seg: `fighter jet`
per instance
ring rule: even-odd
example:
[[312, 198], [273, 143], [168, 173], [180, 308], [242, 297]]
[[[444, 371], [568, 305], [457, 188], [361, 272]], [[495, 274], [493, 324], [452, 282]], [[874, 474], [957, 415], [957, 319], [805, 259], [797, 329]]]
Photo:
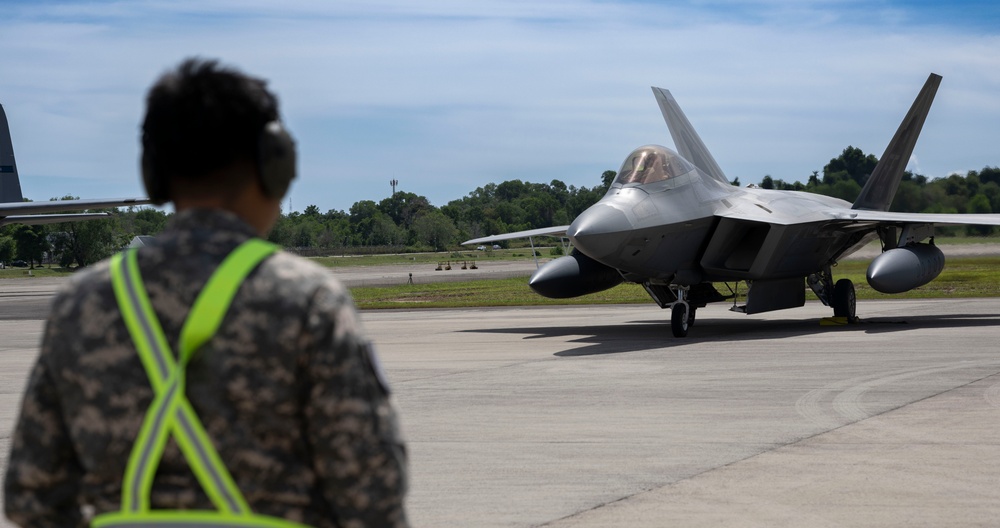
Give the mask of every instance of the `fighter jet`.
[[30, 224], [41, 224], [96, 219], [109, 217], [108, 213], [70, 213], [50, 214], [57, 212], [146, 204], [151, 203], [146, 198], [125, 198], [65, 200], [42, 202], [25, 202], [22, 195], [8, 123], [2, 105], [0, 105], [0, 226], [13, 223]]
[[[848, 322], [857, 322], [855, 287], [848, 278], [835, 281], [831, 269], [839, 261], [878, 238], [883, 252], [869, 264], [867, 282], [880, 293], [901, 293], [931, 282], [944, 268], [944, 254], [934, 244], [934, 225], [1000, 225], [1000, 214], [919, 214], [888, 211], [942, 78], [931, 73], [855, 202], [804, 192], [734, 187], [729, 181], [669, 91], [661, 88], [652, 88], [677, 150], [654, 144], [640, 147], [628, 154], [607, 194], [567, 225], [472, 239], [463, 244], [479, 244], [545, 235], [568, 238], [574, 247], [571, 253], [540, 266], [528, 282], [541, 295], [552, 298], [569, 298], [605, 290], [625, 281], [641, 284], [656, 304], [671, 311], [671, 330], [676, 337], [686, 336], [695, 319], [696, 310], [712, 302], [733, 300], [733, 309], [750, 315], [805, 305], [805, 284], [839, 317]], [[745, 304], [737, 306], [738, 286], [747, 284]]]

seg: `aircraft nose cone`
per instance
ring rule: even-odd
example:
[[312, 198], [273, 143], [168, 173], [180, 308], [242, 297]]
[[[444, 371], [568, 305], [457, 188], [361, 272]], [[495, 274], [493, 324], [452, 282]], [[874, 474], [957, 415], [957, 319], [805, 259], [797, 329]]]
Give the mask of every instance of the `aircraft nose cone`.
[[601, 204], [597, 204], [584, 211], [571, 224], [567, 232], [575, 247], [592, 258], [598, 259], [615, 253], [627, 237], [626, 233], [632, 230], [633, 226], [624, 213], [616, 208]]

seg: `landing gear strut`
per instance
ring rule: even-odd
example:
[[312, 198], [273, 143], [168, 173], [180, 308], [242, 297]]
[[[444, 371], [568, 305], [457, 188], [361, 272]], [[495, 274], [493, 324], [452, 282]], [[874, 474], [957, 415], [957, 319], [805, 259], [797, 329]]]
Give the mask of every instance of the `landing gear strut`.
[[674, 337], [682, 338], [687, 336], [689, 328], [694, 325], [695, 317], [696, 307], [691, 306], [686, 299], [687, 298], [688, 288], [678, 287], [676, 291], [677, 300], [672, 304], [671, 311], [671, 326]]
[[835, 317], [846, 317], [850, 323], [856, 322], [856, 292], [852, 281], [848, 279], [841, 279], [834, 285], [829, 265], [820, 272], [807, 277], [808, 284], [817, 296], [824, 304], [833, 308]]

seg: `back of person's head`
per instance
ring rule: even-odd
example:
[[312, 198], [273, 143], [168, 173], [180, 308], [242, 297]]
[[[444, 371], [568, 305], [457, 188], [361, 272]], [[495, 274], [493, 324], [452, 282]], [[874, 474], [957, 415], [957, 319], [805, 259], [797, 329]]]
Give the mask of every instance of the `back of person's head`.
[[[142, 169], [147, 191], [154, 202], [166, 202], [181, 194], [199, 196], [231, 192], [258, 179], [269, 194], [284, 194], [294, 173], [294, 143], [280, 125], [277, 99], [266, 87], [266, 81], [249, 76], [233, 68], [221, 66], [217, 61], [191, 58], [161, 76], [151, 88], [147, 97], [147, 111], [142, 127]], [[256, 174], [223, 170], [241, 163], [255, 169]], [[275, 154], [278, 150], [279, 175], [268, 174]]]

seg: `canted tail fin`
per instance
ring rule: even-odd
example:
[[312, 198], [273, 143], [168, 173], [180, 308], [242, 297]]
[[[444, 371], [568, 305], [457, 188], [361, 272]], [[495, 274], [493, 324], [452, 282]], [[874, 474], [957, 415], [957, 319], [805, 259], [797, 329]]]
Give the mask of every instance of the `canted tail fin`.
[[726, 184], [730, 183], [699, 136], [669, 91], [661, 88], [652, 87], [652, 90], [669, 129], [677, 151], [680, 155], [714, 179]]
[[22, 202], [23, 198], [17, 172], [9, 127], [2, 105], [0, 105], [0, 203], [17, 202]]
[[853, 209], [888, 211], [898, 187], [941, 81], [943, 77], [932, 73], [927, 80], [879, 161], [854, 204]]

